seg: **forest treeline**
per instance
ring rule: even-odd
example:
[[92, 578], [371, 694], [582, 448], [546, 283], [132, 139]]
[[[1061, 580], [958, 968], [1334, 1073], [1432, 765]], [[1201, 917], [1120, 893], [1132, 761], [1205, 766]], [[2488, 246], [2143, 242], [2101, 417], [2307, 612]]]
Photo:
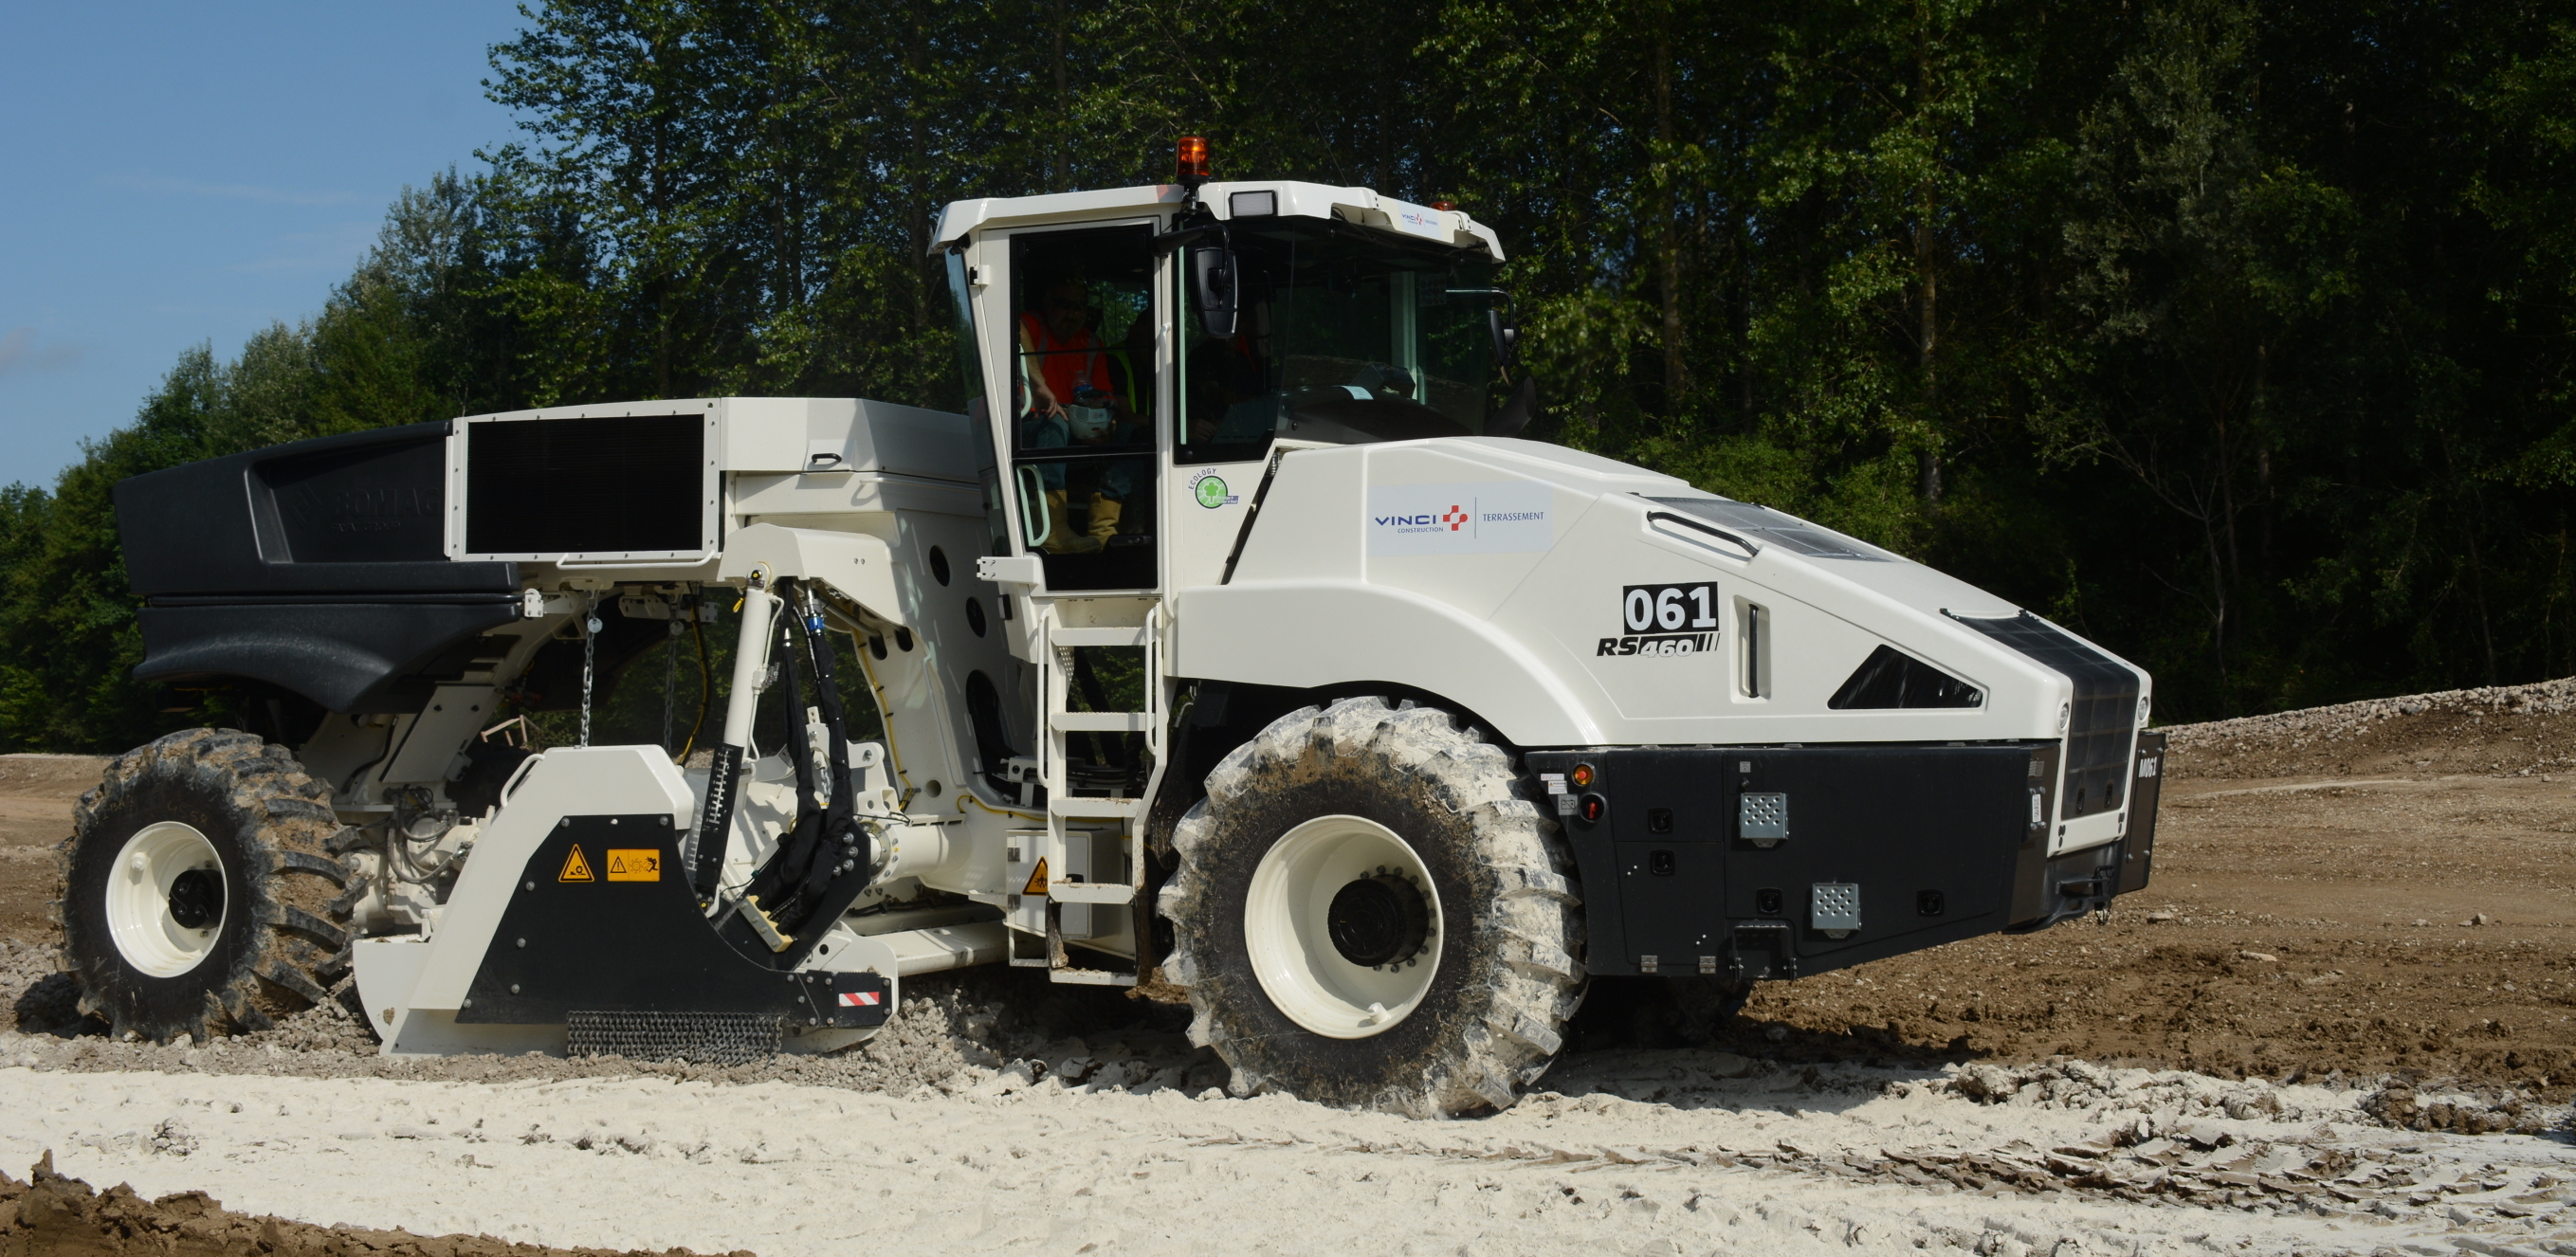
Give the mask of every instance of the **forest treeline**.
[[1548, 413], [1534, 433], [1812, 517], [1935, 564], [2060, 620], [2154, 670], [2165, 721], [2576, 672], [2569, 543], [2576, 442], [2576, 12], [2561, 4], [2359, 0], [1901, 0], [1372, 4], [1341, 0], [763, 0], [531, 0], [521, 34], [493, 48], [489, 94], [516, 113], [519, 135], [402, 195], [373, 250], [309, 321], [256, 335], [233, 360], [187, 353], [134, 417], [48, 486], [0, 491], [0, 746], [113, 751], [180, 722], [124, 677], [140, 654], [107, 495], [124, 475], [298, 436], [536, 405], [740, 393], [860, 395], [946, 407], [956, 396], [930, 233], [947, 200], [1165, 180], [1176, 134], [1210, 136], [1219, 177], [1298, 177], [1456, 203], [1499, 230]]

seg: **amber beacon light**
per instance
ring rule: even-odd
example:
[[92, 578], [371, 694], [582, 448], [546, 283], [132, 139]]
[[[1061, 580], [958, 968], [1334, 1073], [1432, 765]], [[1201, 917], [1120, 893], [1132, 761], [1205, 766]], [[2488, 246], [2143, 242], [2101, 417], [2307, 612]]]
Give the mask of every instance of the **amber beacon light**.
[[1186, 188], [1193, 190], [1210, 180], [1208, 144], [1202, 136], [1181, 136], [1176, 145], [1176, 181]]

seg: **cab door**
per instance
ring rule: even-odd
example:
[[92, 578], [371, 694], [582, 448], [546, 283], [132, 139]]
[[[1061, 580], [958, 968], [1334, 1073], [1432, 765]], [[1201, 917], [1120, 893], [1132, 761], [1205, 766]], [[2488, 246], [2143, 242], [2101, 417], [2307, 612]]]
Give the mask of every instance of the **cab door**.
[[969, 409], [977, 423], [991, 554], [1011, 558], [995, 598], [1001, 628], [1021, 664], [1010, 678], [966, 678], [965, 706], [986, 781], [1032, 806], [1042, 785], [1047, 792], [1132, 788], [1126, 779], [1148, 762], [1132, 735], [1081, 731], [1071, 748], [1060, 746], [1070, 703], [1075, 724], [1131, 698], [1145, 646], [1104, 645], [1120, 625], [1141, 629], [1162, 588], [1162, 486], [1168, 464], [1159, 418], [1166, 411], [1166, 302], [1157, 298], [1157, 279], [1168, 263], [1151, 249], [1155, 219], [986, 232], [952, 259], [952, 282], [978, 348], [981, 394]]
[[1037, 557], [1044, 574], [1041, 596], [1152, 597], [1160, 587], [1162, 457], [1157, 416], [1161, 409], [1164, 314], [1154, 281], [1161, 259], [1150, 249], [1155, 223], [1135, 222], [990, 233], [982, 242], [983, 254], [997, 261], [980, 313], [989, 371], [993, 442], [1012, 525], [1011, 552]]

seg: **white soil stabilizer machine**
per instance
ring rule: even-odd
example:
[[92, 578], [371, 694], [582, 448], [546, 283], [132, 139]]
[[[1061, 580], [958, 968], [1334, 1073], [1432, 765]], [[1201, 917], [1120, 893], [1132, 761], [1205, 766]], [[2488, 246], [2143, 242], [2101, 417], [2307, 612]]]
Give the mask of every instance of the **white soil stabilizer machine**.
[[[221, 1035], [321, 999], [346, 970], [386, 1053], [567, 1052], [725, 1060], [849, 1045], [884, 1023], [907, 976], [998, 963], [1192, 1004], [1192, 1035], [1231, 1063], [1234, 1087], [1435, 1115], [1507, 1106], [1548, 1067], [1593, 975], [1654, 975], [1728, 990], [2099, 910], [2148, 878], [2159, 751], [2143, 672], [2031, 613], [1875, 546], [1639, 468], [1515, 437], [1532, 415], [1491, 231], [1458, 211], [1311, 183], [1207, 183], [1199, 172], [1170, 185], [952, 204], [941, 223], [968, 413], [851, 400], [728, 398], [546, 408], [306, 441], [138, 477], [116, 490], [151, 682], [230, 691], [253, 732], [189, 729], [122, 756], [79, 808], [61, 915], [86, 1007], [133, 1036]], [[635, 660], [696, 659], [732, 648], [710, 755], [667, 745], [507, 746], [499, 711], [591, 711]]]

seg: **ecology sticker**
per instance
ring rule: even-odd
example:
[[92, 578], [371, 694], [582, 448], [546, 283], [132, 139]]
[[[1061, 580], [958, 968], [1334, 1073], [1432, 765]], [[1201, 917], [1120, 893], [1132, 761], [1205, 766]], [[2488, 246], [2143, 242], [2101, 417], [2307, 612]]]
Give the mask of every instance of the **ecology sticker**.
[[1240, 496], [1229, 493], [1227, 483], [1218, 475], [1212, 472], [1202, 472], [1191, 481], [1191, 489], [1196, 502], [1204, 508], [1215, 509], [1237, 503]]

